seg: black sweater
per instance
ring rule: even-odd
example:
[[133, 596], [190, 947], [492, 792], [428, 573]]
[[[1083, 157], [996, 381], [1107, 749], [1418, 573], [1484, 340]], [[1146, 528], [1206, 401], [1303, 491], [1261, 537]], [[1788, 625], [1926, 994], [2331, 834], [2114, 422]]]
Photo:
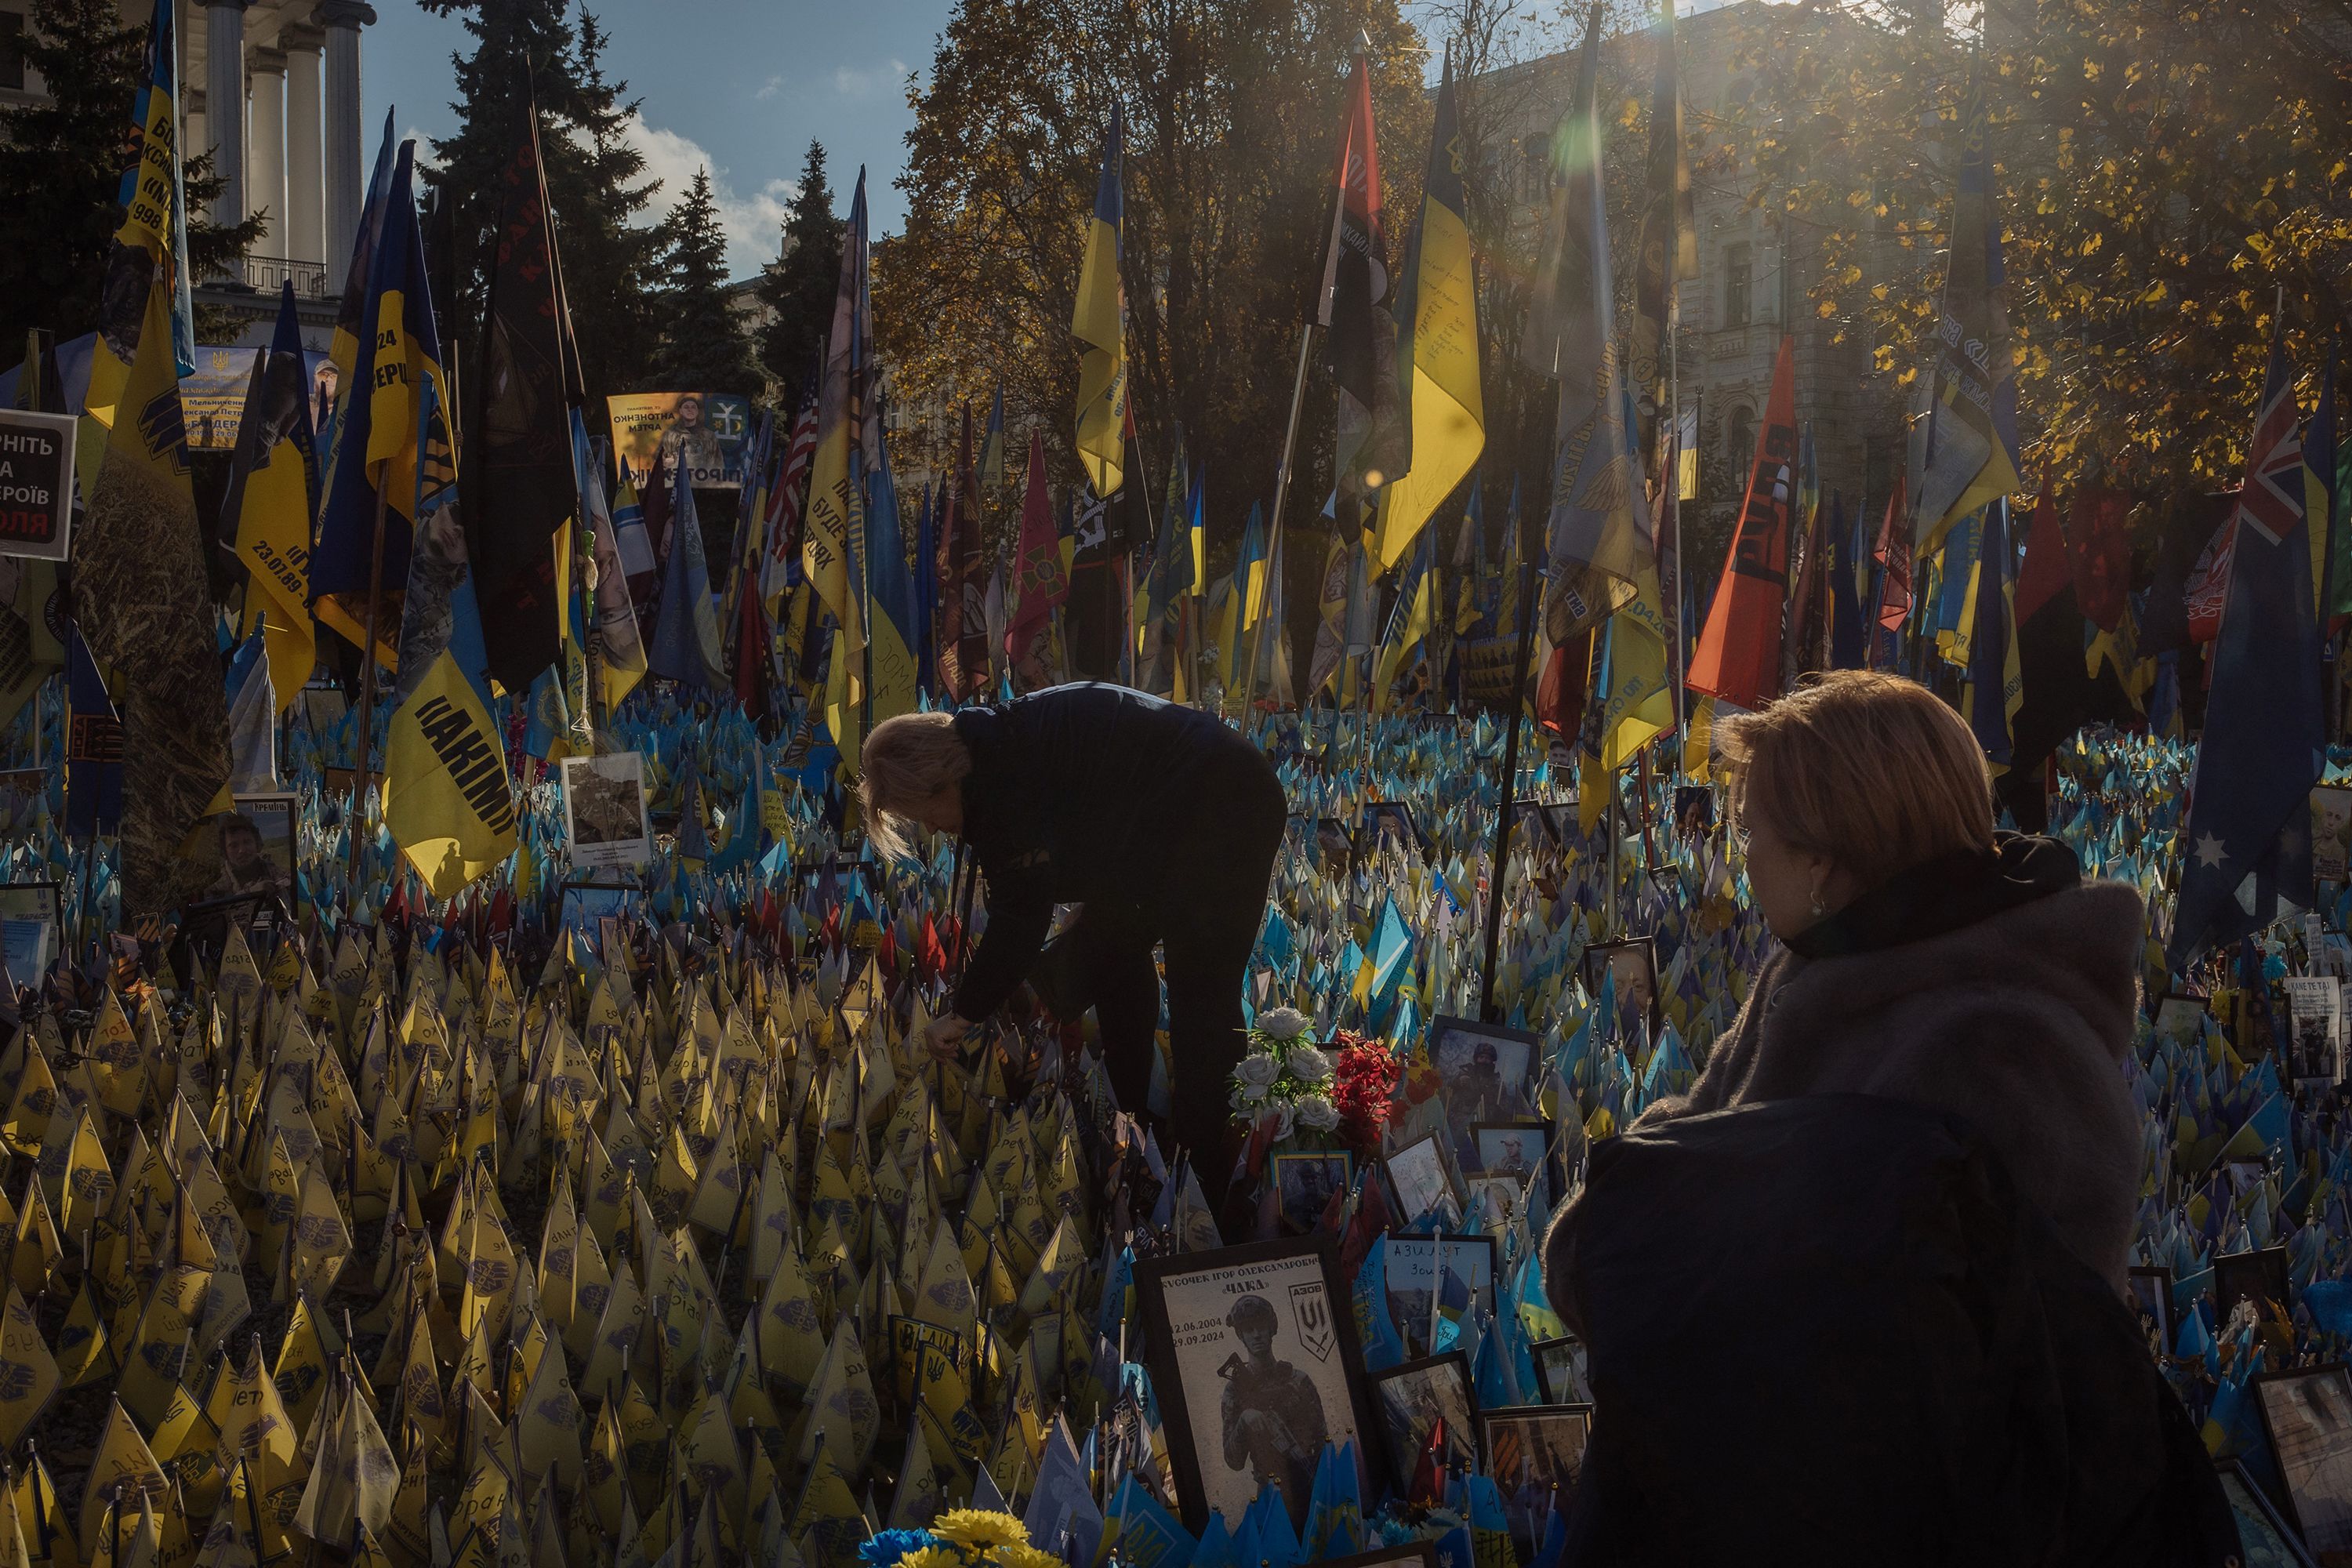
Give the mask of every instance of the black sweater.
[[1115, 685], [1089, 681], [1048, 689], [1003, 705], [960, 711], [953, 721], [973, 761], [961, 787], [965, 839], [987, 880], [989, 922], [954, 998], [953, 1011], [968, 1020], [985, 1019], [1027, 975], [1043, 946], [1055, 903], [1075, 902], [1153, 908], [1164, 892], [1178, 841], [1167, 829], [1198, 805], [1208, 776], [1228, 768], [1266, 765], [1249, 741], [1209, 714]]

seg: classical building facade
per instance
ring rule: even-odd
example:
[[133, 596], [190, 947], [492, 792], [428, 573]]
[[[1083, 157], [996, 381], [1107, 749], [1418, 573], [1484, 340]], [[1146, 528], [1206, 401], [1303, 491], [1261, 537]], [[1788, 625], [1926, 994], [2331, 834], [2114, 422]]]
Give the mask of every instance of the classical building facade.
[[[1814, 435], [1824, 500], [1837, 490], [1848, 509], [1882, 507], [1902, 466], [1905, 426], [1901, 395], [1889, 376], [1873, 372], [1872, 345], [1857, 333], [1837, 343], [1835, 323], [1819, 319], [1807, 298], [1823, 266], [1821, 230], [1803, 217], [1787, 214], [1739, 155], [1744, 109], [1759, 89], [1750, 47], [1771, 28], [1812, 30], [1781, 38], [1783, 48], [1834, 50], [1836, 28], [1857, 25], [1837, 14], [1742, 0], [1682, 18], [1676, 38], [1686, 150], [1692, 159], [1699, 275], [1679, 285], [1676, 353], [1680, 405], [1701, 413], [1702, 492], [1718, 523], [1736, 507], [1768, 401], [1778, 346], [1786, 332], [1795, 335], [1795, 415]], [[1483, 137], [1489, 184], [1514, 203], [1513, 224], [1535, 227], [1549, 137], [1574, 97], [1579, 61], [1573, 50], [1505, 68], [1474, 84], [1499, 122]], [[1603, 40], [1607, 84], [1647, 100], [1655, 48], [1646, 30]], [[1639, 166], [1647, 135], [1609, 124], [1612, 165]], [[1611, 219], [1617, 257], [1628, 258], [1635, 213], [1612, 202]]]
[[[266, 213], [268, 226], [235, 277], [194, 280], [204, 301], [251, 316], [241, 342], [266, 343], [281, 282], [291, 279], [306, 325], [331, 325], [364, 202], [369, 132], [362, 111], [361, 33], [377, 16], [363, 0], [184, 0], [175, 8], [184, 148], [212, 151], [226, 188], [209, 216], [225, 224]], [[0, 105], [36, 100], [45, 89], [16, 47], [29, 25], [26, 0], [0, 0]], [[116, 0], [124, 24], [144, 27], [152, 16], [152, 0]]]

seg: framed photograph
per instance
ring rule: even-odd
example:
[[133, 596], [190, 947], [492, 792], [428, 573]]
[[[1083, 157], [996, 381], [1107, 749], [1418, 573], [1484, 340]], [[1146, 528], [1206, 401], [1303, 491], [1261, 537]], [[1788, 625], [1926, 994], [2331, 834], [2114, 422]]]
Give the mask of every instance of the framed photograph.
[[1384, 1284], [1392, 1324], [1416, 1346], [1426, 1348], [1433, 1344], [1435, 1310], [1464, 1310], [1476, 1299], [1493, 1303], [1496, 1258], [1496, 1242], [1491, 1236], [1468, 1237], [1405, 1233], [1387, 1236], [1383, 1244]]
[[1450, 1352], [1406, 1363], [1371, 1376], [1373, 1402], [1378, 1409], [1391, 1489], [1401, 1496], [1408, 1490], [1423, 1453], [1432, 1444], [1440, 1419], [1444, 1425], [1444, 1462], [1450, 1470], [1463, 1471], [1476, 1461], [1475, 1405], [1467, 1359], [1459, 1352]]
[[2313, 873], [2316, 880], [2342, 882], [2352, 879], [2352, 787], [2322, 784], [2313, 788], [2310, 795]]
[[2342, 981], [2333, 973], [2288, 975], [2281, 983], [2288, 1005], [2290, 1027], [2287, 1037], [2284, 1066], [2294, 1083], [2311, 1087], [2326, 1087], [2342, 1079], [2343, 1018]]
[[13, 826], [28, 822], [36, 803], [46, 795], [51, 772], [44, 768], [0, 770], [0, 826]]
[[2281, 1475], [2288, 1513], [2311, 1557], [2321, 1563], [2352, 1562], [2352, 1377], [2342, 1362], [2257, 1374], [2252, 1388]]
[[2213, 1293], [2219, 1319], [2225, 1321], [2240, 1300], [2253, 1300], [2263, 1321], [2288, 1317], [2290, 1280], [2288, 1250], [2283, 1246], [2216, 1258], [2213, 1262]]
[[1431, 1019], [1427, 1053], [1439, 1077], [1452, 1130], [1458, 1136], [1476, 1121], [1528, 1118], [1535, 1113], [1531, 1083], [1540, 1037], [1532, 1032], [1475, 1023], [1463, 1018], [1441, 1016]]
[[1403, 802], [1373, 802], [1363, 805], [1357, 841], [1360, 851], [1369, 853], [1375, 851], [1383, 841], [1393, 841], [1404, 847], [1427, 852], [1428, 843], [1419, 829], [1410, 806]]
[[1551, 1512], [1564, 1509], [1573, 1496], [1590, 1436], [1591, 1406], [1585, 1403], [1540, 1406], [1516, 1406], [1479, 1413], [1480, 1441], [1487, 1473], [1500, 1491], [1509, 1529], [1523, 1555], [1531, 1556], [1540, 1542]]
[[2170, 1268], [2160, 1266], [2134, 1266], [2128, 1269], [2129, 1303], [2137, 1314], [2152, 1353], [2159, 1357], [2169, 1356], [2174, 1342], [2171, 1300], [2172, 1277]]
[[2166, 994], [2159, 1002], [2154, 1026], [2155, 1033], [2165, 1038], [2177, 1041], [2192, 1040], [2202, 1027], [2202, 1021], [2208, 1010], [2208, 999], [2177, 993]]
[[564, 759], [562, 765], [567, 838], [573, 865], [580, 868], [643, 867], [650, 861], [652, 832], [647, 821], [641, 752], [631, 752]]
[[209, 891], [209, 897], [274, 896], [289, 913], [297, 914], [297, 827], [299, 811], [298, 797], [290, 792], [234, 795], [235, 812], [215, 820], [221, 874]]
[[1698, 839], [1706, 837], [1713, 829], [1717, 816], [1715, 792], [1707, 784], [1676, 786], [1675, 793], [1674, 811], [1677, 832], [1685, 838]]
[[10, 979], [18, 986], [37, 986], [63, 948], [62, 885], [56, 881], [0, 883], [0, 957], [5, 959]]
[[1353, 1441], [1361, 1454], [1372, 1431], [1348, 1282], [1339, 1270], [1335, 1243], [1322, 1237], [1276, 1241], [1143, 1259], [1136, 1266], [1136, 1284], [1145, 1332], [1147, 1363], [1160, 1405], [1185, 1527], [1197, 1532], [1213, 1510], [1236, 1526], [1266, 1481], [1276, 1484], [1289, 1507], [1294, 1528], [1305, 1519], [1323, 1445]]
[[1437, 1211], [1443, 1201], [1454, 1192], [1443, 1149], [1434, 1134], [1423, 1137], [1383, 1160], [1400, 1213], [1408, 1224]]
[[1311, 843], [1323, 864], [1339, 868], [1349, 867], [1353, 859], [1353, 842], [1343, 819], [1336, 816], [1313, 817], [1294, 815], [1289, 820], [1299, 835], [1302, 846]]
[[1639, 1009], [1654, 1038], [1662, 1025], [1662, 1005], [1658, 990], [1654, 937], [1644, 936], [1593, 944], [1581, 954], [1582, 977], [1587, 992], [1598, 996], [1604, 972], [1614, 978], [1614, 993], [1621, 1008], [1629, 1003]]
[[349, 699], [338, 684], [313, 684], [304, 686], [300, 691], [300, 703], [304, 721], [313, 733], [322, 735], [341, 722], [349, 710]]
[[1478, 1177], [1487, 1179], [1510, 1178], [1523, 1194], [1532, 1188], [1541, 1206], [1548, 1212], [1553, 1202], [1555, 1186], [1549, 1153], [1549, 1123], [1531, 1119], [1512, 1121], [1475, 1123], [1469, 1132], [1478, 1161]]
[[1300, 1233], [1310, 1232], [1318, 1226], [1335, 1194], [1346, 1191], [1352, 1177], [1353, 1157], [1346, 1151], [1316, 1151], [1276, 1153], [1271, 1158], [1279, 1214], [1286, 1224]]
[[2317, 1568], [2310, 1555], [2305, 1552], [2291, 1526], [2238, 1459], [2215, 1460], [2216, 1474], [2231, 1510], [2239, 1533], [2243, 1568]]
[[1592, 1404], [1588, 1370], [1589, 1353], [1581, 1339], [1572, 1334], [1531, 1343], [1530, 1350], [1546, 1402], [1552, 1405]]

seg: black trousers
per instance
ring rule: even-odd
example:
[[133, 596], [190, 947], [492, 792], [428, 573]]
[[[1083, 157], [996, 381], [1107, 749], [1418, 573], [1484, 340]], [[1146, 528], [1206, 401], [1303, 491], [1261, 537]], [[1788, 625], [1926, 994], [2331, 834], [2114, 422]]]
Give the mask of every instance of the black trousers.
[[1163, 950], [1171, 1051], [1171, 1113], [1161, 1137], [1163, 1151], [1172, 1161], [1177, 1144], [1188, 1151], [1213, 1209], [1223, 1205], [1234, 1142], [1227, 1100], [1230, 1074], [1244, 1053], [1242, 999], [1247, 966], [1265, 912], [1270, 875], [1283, 839], [1287, 808], [1279, 782], [1266, 759], [1236, 735], [1234, 745], [1204, 769], [1181, 816], [1147, 829], [1167, 850], [1160, 884], [1135, 904], [1089, 903], [1063, 941], [1074, 943], [1072, 969], [1097, 1012], [1105, 1067], [1122, 1109], [1140, 1117], [1147, 1104], [1162, 981], [1152, 954], [1156, 943]]

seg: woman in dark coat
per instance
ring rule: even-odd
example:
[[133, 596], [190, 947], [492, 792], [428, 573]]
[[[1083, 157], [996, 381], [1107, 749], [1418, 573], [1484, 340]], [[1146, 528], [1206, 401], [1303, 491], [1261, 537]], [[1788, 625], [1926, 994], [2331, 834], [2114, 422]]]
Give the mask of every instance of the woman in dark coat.
[[1659, 1100], [1592, 1155], [1588, 1183], [1545, 1237], [1545, 1289], [1588, 1347], [1595, 1413], [1566, 1563], [2221, 1564], [2237, 1545], [2208, 1459], [2121, 1300], [2143, 1165], [2141, 1119], [2124, 1079], [2146, 940], [2140, 895], [2127, 885], [2086, 881], [2063, 843], [1995, 832], [1987, 765], [1968, 724], [1927, 689], [1888, 675], [1845, 670], [1725, 726], [1732, 812], [1755, 904], [1781, 942], [1686, 1096]]
[[1171, 1138], [1190, 1150], [1211, 1205], [1221, 1205], [1230, 1168], [1229, 1073], [1243, 1053], [1242, 990], [1286, 818], [1285, 795], [1272, 767], [1253, 743], [1212, 715], [1110, 684], [1084, 683], [1049, 689], [997, 707], [903, 716], [877, 724], [863, 746], [861, 791], [872, 838], [886, 852], [904, 850], [907, 822], [961, 836], [975, 856], [987, 885], [987, 927], [947, 1013], [931, 1026], [927, 1044], [936, 1056], [954, 1055], [971, 1026], [996, 1011], [1037, 963], [1056, 903], [1085, 906], [1068, 934], [1079, 996], [1097, 1009], [1106, 1068], [1123, 1108], [1140, 1116], [1148, 1095], [1162, 979], [1153, 947], [1163, 950], [1171, 1050]]

